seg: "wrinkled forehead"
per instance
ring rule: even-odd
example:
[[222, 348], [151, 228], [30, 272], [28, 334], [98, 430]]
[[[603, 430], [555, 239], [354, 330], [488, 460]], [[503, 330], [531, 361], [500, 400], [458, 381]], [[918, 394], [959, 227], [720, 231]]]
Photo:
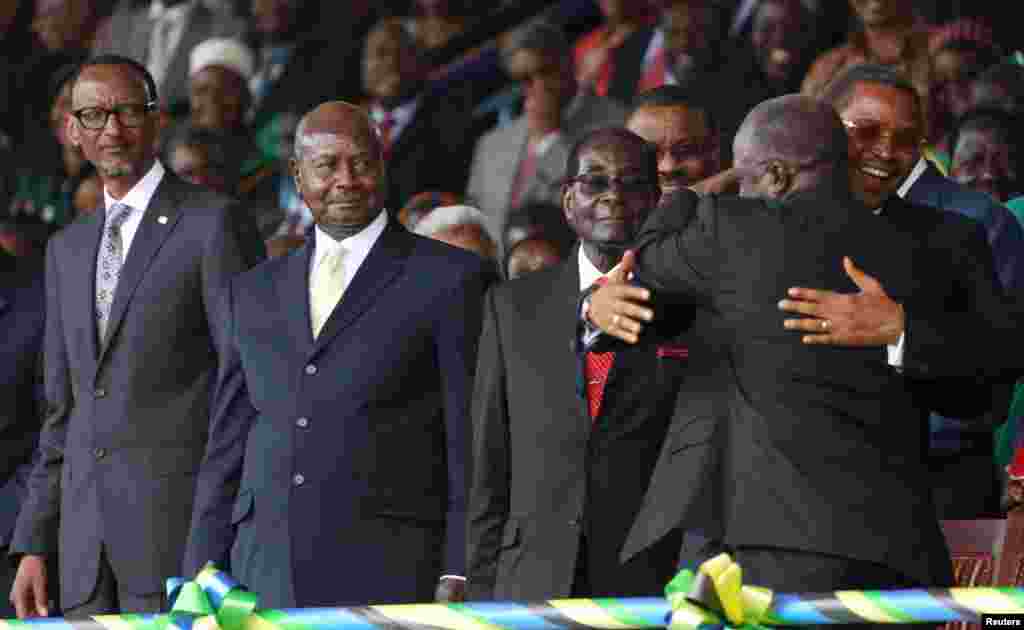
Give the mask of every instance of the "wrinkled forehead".
[[145, 80], [130, 67], [113, 65], [87, 67], [73, 84], [72, 100], [75, 108], [125, 102], [144, 103], [148, 100]]
[[302, 130], [301, 134], [295, 138], [304, 158], [313, 159], [326, 156], [351, 158], [356, 157], [377, 157], [377, 146], [376, 141], [368, 127], [352, 129], [309, 128]]
[[637, 143], [632, 143], [618, 139], [601, 139], [587, 145], [580, 150], [579, 157], [579, 173], [595, 173], [616, 174], [623, 173], [642, 174], [646, 167], [643, 147]]

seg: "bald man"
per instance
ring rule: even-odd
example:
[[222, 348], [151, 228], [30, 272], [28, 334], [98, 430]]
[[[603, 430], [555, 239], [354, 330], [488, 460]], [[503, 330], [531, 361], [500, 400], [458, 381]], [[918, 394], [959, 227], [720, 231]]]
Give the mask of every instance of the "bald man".
[[[948, 586], [952, 578], [949, 556], [935, 515], [921, 437], [924, 426], [911, 379], [890, 366], [885, 349], [846, 349], [820, 353], [783, 330], [777, 301], [794, 278], [814, 280], [814, 286], [845, 287], [851, 283], [834, 256], [841, 251], [878, 276], [901, 301], [926, 311], [943, 302], [951, 288], [944, 276], [928, 273], [942, 254], [923, 249], [911, 233], [878, 229], [876, 218], [849, 192], [847, 142], [842, 124], [827, 104], [794, 94], [764, 102], [749, 114], [733, 143], [742, 196], [769, 200], [679, 196], [674, 204], [654, 211], [639, 235], [634, 273], [652, 291], [685, 295], [730, 330], [730, 381], [724, 391], [728, 410], [721, 489], [726, 515], [724, 542], [733, 550], [751, 583], [782, 591]], [[651, 313], [631, 301], [647, 299], [647, 288], [611, 284], [590, 296], [589, 319], [611, 335], [633, 342]]]
[[[242, 383], [247, 394], [218, 399], [211, 425], [207, 475], [200, 479], [184, 570], [190, 576], [209, 560], [230, 564], [233, 575], [260, 595], [262, 607], [279, 608], [431, 601], [435, 596], [459, 599], [463, 582], [470, 423], [468, 415], [483, 293], [495, 274], [477, 255], [410, 233], [383, 210], [385, 165], [377, 135], [366, 112], [344, 102], [330, 102], [310, 111], [299, 124], [291, 167], [296, 187], [315, 218], [315, 231], [302, 247], [238, 277], [229, 287], [231, 361], [221, 375], [221, 385]], [[255, 421], [230, 421], [251, 415], [229, 412], [239, 406], [256, 408]]]

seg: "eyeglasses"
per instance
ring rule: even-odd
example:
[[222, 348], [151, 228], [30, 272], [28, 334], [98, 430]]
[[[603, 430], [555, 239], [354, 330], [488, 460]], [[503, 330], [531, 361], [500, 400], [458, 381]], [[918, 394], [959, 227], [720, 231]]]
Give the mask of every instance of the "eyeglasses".
[[640, 193], [651, 192], [654, 187], [651, 179], [638, 175], [629, 175], [621, 177], [613, 177], [605, 175], [581, 175], [567, 179], [568, 183], [579, 183], [581, 192], [589, 196], [595, 196], [606, 193], [612, 189], [613, 185], [617, 185], [622, 193]]
[[115, 114], [119, 124], [125, 127], [134, 128], [142, 126], [145, 122], [148, 114], [156, 108], [156, 102], [149, 102], [144, 104], [131, 103], [119, 105], [111, 109], [96, 107], [83, 108], [71, 113], [84, 128], [91, 130], [99, 130], [105, 127], [111, 114]]
[[875, 145], [885, 136], [889, 136], [892, 150], [899, 153], [912, 153], [918, 150], [922, 141], [922, 136], [916, 129], [906, 128], [895, 130], [885, 129], [880, 123], [873, 121], [857, 121], [844, 119], [842, 122], [849, 136], [859, 144], [866, 145]]

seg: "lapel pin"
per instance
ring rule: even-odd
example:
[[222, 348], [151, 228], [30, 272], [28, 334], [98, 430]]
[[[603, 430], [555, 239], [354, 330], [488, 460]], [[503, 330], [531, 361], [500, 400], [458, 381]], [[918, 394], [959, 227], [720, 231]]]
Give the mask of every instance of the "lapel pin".
[[162, 215], [157, 218], [158, 223], [162, 224], [166, 224], [168, 222], [168, 218]]

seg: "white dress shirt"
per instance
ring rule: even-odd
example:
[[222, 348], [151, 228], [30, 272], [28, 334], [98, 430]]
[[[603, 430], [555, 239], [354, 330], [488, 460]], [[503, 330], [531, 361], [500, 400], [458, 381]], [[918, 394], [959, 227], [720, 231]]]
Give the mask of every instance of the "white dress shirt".
[[147, 173], [120, 199], [114, 198], [104, 186], [105, 207], [109, 216], [111, 206], [117, 203], [125, 204], [133, 208], [133, 212], [129, 216], [122, 224], [120, 230], [123, 260], [127, 260], [128, 253], [135, 234], [158, 186], [165, 175], [165, 169], [159, 160], [155, 160], [153, 165]]
[[578, 259], [580, 283], [580, 292], [584, 291], [594, 284], [599, 279], [605, 276], [589, 259], [584, 252], [584, 249], [581, 245], [578, 252]]
[[161, 86], [183, 35], [191, 14], [199, 0], [188, 0], [172, 7], [165, 6], [163, 0], [152, 0], [149, 11], [149, 17], [154, 23], [150, 38], [150, 45], [147, 66], [157, 86]]
[[[415, 114], [419, 105], [420, 99], [418, 97], [390, 110], [393, 122], [390, 132], [390, 145], [394, 146], [402, 131], [408, 126]], [[376, 124], [380, 125], [384, 120], [387, 110], [378, 105], [371, 106], [371, 117]]]
[[310, 279], [329, 252], [341, 248], [345, 249], [343, 287], [347, 289], [356, 273], [383, 232], [387, 224], [387, 211], [382, 211], [371, 223], [358, 233], [339, 241], [330, 236], [317, 225], [314, 230], [314, 255], [311, 260]]

